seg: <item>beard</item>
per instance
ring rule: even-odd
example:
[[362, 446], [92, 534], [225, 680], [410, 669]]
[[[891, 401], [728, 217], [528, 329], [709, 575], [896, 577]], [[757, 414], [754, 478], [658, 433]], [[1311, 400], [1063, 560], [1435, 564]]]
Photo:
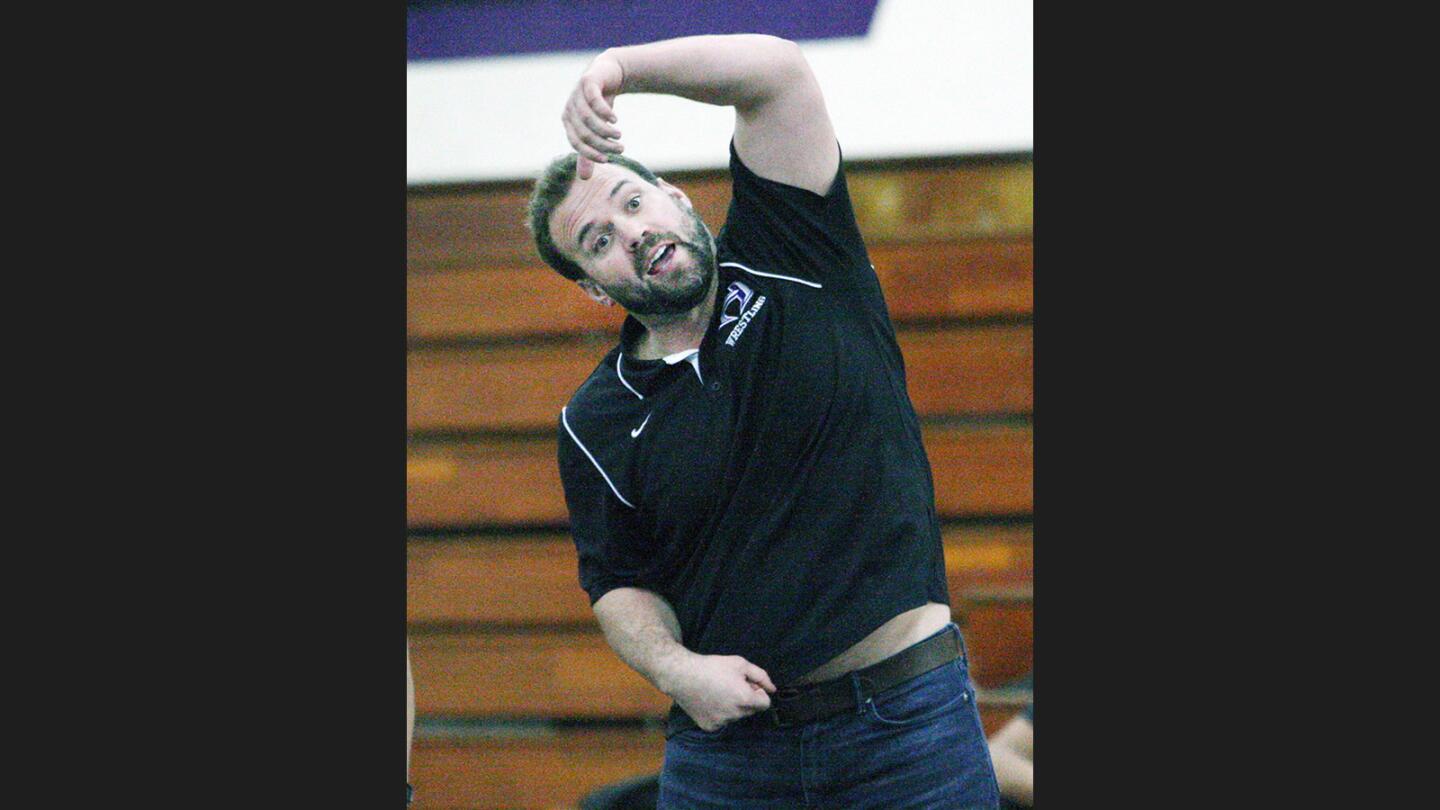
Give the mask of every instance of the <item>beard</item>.
[[[607, 295], [631, 314], [647, 316], [677, 315], [690, 311], [704, 300], [716, 270], [714, 238], [693, 209], [688, 212], [692, 234], [684, 235], [673, 233], [650, 233], [635, 252], [634, 268], [639, 284], [599, 285]], [[664, 277], [650, 281], [646, 275], [646, 260], [652, 248], [663, 242], [674, 242], [671, 268]], [[694, 261], [693, 267], [682, 264], [681, 248], [688, 252]]]

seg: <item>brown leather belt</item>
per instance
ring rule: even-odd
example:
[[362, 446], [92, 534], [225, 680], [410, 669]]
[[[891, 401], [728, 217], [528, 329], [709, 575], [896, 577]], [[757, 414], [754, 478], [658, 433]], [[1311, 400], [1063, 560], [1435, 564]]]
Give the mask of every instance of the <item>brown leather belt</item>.
[[[759, 722], [777, 727], [788, 727], [824, 719], [858, 707], [877, 694], [961, 657], [962, 649], [958, 628], [953, 624], [935, 635], [875, 664], [823, 682], [779, 689], [771, 698], [771, 708], [736, 722]], [[675, 734], [699, 726], [677, 704], [672, 706], [666, 722], [665, 737], [669, 738]]]

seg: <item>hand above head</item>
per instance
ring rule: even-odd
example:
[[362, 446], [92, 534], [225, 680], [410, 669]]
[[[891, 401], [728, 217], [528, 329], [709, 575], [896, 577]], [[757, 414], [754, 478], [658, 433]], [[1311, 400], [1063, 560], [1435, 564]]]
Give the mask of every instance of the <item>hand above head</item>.
[[739, 656], [695, 655], [676, 673], [668, 692], [702, 730], [713, 731], [728, 723], [770, 708], [770, 695], [776, 688], [764, 670]]
[[570, 144], [579, 155], [576, 172], [581, 179], [589, 179], [593, 170], [593, 162], [607, 162], [607, 154], [623, 152], [623, 146], [619, 142], [620, 130], [613, 125], [618, 121], [613, 110], [613, 100], [621, 91], [624, 75], [621, 65], [607, 53], [602, 53], [593, 60], [579, 79], [567, 102], [561, 118]]

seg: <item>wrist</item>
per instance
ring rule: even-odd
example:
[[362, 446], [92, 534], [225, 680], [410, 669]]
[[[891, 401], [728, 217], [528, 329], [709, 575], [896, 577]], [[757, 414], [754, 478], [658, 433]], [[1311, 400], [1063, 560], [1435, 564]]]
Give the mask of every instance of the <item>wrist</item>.
[[613, 47], [605, 50], [597, 57], [597, 61], [603, 59], [613, 64], [618, 72], [620, 77], [618, 88], [615, 92], [615, 95], [624, 94], [627, 90], [626, 84], [627, 72], [626, 67], [620, 55], [620, 51], [625, 50], [625, 48], [617, 47]]
[[668, 654], [660, 659], [656, 668], [655, 687], [672, 699], [678, 699], [677, 694], [690, 679], [688, 674], [693, 670], [695, 661], [701, 657], [678, 644]]

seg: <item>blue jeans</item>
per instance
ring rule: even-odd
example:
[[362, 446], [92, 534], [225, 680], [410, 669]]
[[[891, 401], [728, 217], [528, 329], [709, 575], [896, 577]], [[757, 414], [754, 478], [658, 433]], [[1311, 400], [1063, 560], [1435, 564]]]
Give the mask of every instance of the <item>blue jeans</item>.
[[998, 790], [962, 646], [961, 658], [875, 695], [856, 710], [800, 726], [777, 728], [760, 715], [738, 720], [714, 732], [692, 729], [675, 734], [666, 742], [658, 808], [896, 808], [999, 808]]

